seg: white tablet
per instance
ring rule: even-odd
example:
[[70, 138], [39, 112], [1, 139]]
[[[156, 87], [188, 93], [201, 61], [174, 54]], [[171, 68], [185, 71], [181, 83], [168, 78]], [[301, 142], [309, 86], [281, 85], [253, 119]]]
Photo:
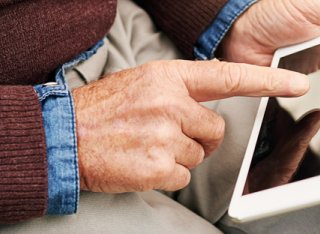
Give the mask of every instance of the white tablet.
[[311, 89], [305, 96], [297, 98], [262, 98], [248, 145], [235, 188], [229, 210], [229, 216], [239, 222], [249, 221], [320, 204], [320, 130], [320, 110], [320, 37], [307, 42], [278, 50], [274, 56], [272, 67], [279, 67], [305, 73], [310, 77]]

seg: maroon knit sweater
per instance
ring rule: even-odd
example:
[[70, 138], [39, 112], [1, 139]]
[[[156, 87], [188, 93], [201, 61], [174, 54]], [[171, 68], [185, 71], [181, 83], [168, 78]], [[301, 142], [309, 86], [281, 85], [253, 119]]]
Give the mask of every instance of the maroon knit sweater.
[[[116, 0], [0, 0], [0, 223], [11, 223], [45, 215], [47, 207], [47, 193], [48, 189], [47, 180], [46, 143], [42, 121], [41, 108], [36, 94], [31, 85], [38, 84], [49, 81], [54, 70], [60, 65], [66, 62], [93, 45], [107, 33], [113, 23], [116, 11]], [[192, 48], [198, 37], [212, 21], [217, 13], [227, 0], [137, 0], [153, 17], [158, 26], [164, 30], [188, 57], [192, 59]]]

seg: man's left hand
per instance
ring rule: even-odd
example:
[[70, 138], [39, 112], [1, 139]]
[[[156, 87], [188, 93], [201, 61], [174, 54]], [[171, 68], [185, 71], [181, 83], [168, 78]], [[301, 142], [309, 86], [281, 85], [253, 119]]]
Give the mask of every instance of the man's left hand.
[[274, 52], [279, 48], [303, 42], [320, 36], [320, 0], [310, 0], [306, 1], [298, 0], [260, 0], [248, 10], [237, 20], [228, 34], [220, 46], [220, 50], [218, 56], [228, 61], [246, 63], [265, 66], [270, 66]]

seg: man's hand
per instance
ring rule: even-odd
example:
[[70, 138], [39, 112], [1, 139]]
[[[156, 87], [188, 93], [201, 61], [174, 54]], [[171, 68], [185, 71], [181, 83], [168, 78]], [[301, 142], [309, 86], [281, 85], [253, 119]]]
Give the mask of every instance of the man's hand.
[[296, 96], [304, 94], [308, 89], [309, 85], [307, 77], [298, 73], [249, 65], [224, 63], [217, 61], [196, 62], [180, 61], [163, 61], [151, 63], [135, 68], [112, 74], [99, 81], [73, 91], [76, 112], [79, 163], [81, 188], [97, 192], [117, 193], [158, 189], [171, 191], [180, 189], [186, 186], [190, 180], [190, 170], [202, 162], [205, 156], [209, 154], [218, 147], [224, 136], [224, 120], [217, 114], [202, 106], [198, 102], [230, 97], [235, 95], [252, 96]]
[[320, 0], [310, 0], [306, 1], [300, 0], [261, 0], [255, 4], [237, 20], [231, 30], [222, 43], [220, 47], [220, 52], [219, 56], [229, 61], [247, 63], [265, 66], [270, 66], [274, 52], [278, 48], [306, 41], [320, 36]]

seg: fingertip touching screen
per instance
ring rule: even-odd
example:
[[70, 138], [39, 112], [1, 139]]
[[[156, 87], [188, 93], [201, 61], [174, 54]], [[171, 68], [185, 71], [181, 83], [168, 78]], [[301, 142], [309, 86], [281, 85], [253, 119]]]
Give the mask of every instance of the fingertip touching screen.
[[317, 176], [320, 176], [320, 75], [320, 45], [282, 58], [281, 59], [278, 67], [307, 74], [310, 79], [310, 90], [306, 95], [296, 98], [271, 98], [269, 99], [256, 145], [253, 157], [243, 193], [245, 195], [276, 187]]

